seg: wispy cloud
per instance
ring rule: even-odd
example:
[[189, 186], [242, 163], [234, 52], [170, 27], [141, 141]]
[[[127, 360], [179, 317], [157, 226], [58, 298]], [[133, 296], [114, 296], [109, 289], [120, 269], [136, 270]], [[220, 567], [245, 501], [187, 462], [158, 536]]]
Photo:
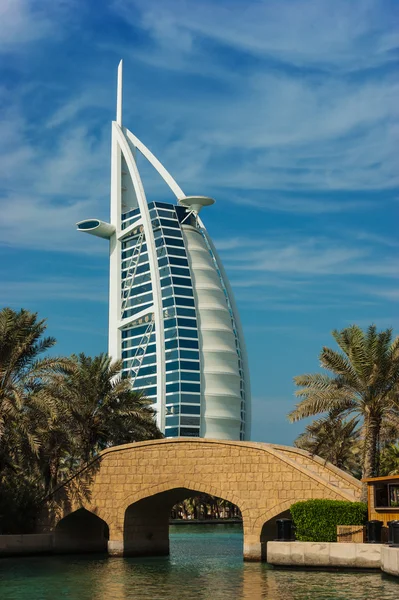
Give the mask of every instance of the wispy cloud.
[[166, 50], [171, 47], [189, 55], [199, 45], [201, 36], [257, 56], [271, 58], [300, 67], [311, 65], [328, 69], [345, 67], [349, 70], [381, 65], [394, 59], [394, 52], [399, 42], [397, 30], [389, 15], [382, 10], [380, 2], [357, 0], [349, 4], [343, 0], [332, 3], [326, 0], [299, 2], [288, 0], [283, 3], [277, 0], [250, 3], [243, 0], [237, 0], [234, 4], [204, 0], [200, 3], [193, 0], [187, 2], [150, 0], [143, 5], [140, 0], [114, 0], [113, 5], [116, 11], [135, 26], [139, 17], [141, 26], [149, 32], [154, 40]]
[[81, 279], [78, 277], [49, 277], [43, 276], [39, 279], [21, 281], [17, 279], [11, 280], [3, 280], [1, 300], [4, 305], [17, 306], [21, 306], [21, 298], [28, 297], [30, 302], [47, 301], [55, 300], [58, 301], [66, 300], [74, 302], [96, 302], [104, 303], [108, 301], [107, 289], [104, 285], [107, 279], [97, 279], [93, 277], [90, 280], [90, 285], [87, 285], [87, 279]]

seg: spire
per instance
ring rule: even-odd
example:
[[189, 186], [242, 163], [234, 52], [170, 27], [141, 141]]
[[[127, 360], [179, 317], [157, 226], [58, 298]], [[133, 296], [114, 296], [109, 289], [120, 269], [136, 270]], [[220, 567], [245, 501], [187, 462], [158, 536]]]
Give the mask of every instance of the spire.
[[116, 117], [116, 121], [121, 128], [122, 124], [122, 82], [123, 60], [121, 59], [118, 66], [117, 85], [117, 100]]

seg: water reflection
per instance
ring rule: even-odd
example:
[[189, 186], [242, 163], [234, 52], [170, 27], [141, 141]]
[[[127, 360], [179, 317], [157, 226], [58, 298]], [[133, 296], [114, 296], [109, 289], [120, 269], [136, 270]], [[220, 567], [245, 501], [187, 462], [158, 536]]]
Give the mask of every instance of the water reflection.
[[110, 559], [106, 557], [58, 557], [18, 559], [5, 559], [0, 562], [0, 596], [2, 600], [177, 600], [310, 600], [398, 600], [398, 581], [370, 572], [336, 572], [276, 570], [264, 564], [242, 563], [242, 533], [237, 528], [203, 527], [186, 526], [173, 531], [171, 538], [171, 558], [149, 559]]

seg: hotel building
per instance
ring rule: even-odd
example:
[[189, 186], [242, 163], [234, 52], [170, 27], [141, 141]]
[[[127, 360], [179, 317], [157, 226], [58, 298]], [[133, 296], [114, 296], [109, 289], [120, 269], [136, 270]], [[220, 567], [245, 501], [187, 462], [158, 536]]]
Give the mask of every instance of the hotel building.
[[[77, 223], [78, 230], [107, 239], [110, 246], [109, 354], [115, 359], [123, 359], [123, 376], [131, 377], [133, 389], [142, 391], [153, 400], [157, 413], [157, 424], [167, 437], [188, 436], [240, 440], [248, 440], [250, 435], [250, 388], [246, 350], [239, 316], [225, 271], [199, 214], [200, 210], [213, 205], [215, 200], [202, 196], [187, 196], [163, 166], [141, 141], [122, 125], [122, 62], [118, 71], [117, 116], [112, 126], [111, 177], [111, 215], [109, 224], [94, 218]], [[137, 151], [141, 153], [153, 166], [176, 196], [176, 204], [147, 200], [136, 162]]]

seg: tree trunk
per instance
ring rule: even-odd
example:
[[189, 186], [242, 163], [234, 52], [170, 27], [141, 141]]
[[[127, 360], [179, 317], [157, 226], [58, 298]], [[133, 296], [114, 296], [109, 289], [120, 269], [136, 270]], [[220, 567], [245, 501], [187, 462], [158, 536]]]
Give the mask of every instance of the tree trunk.
[[[381, 418], [370, 415], [367, 415], [365, 422], [365, 434], [363, 456], [363, 463], [362, 478], [374, 477], [378, 476], [378, 443], [381, 425]], [[362, 501], [367, 502], [367, 485], [365, 485], [362, 492]]]
[[364, 450], [363, 457], [364, 455], [363, 470], [363, 478], [378, 476], [377, 466], [377, 462], [378, 443], [381, 425], [381, 418], [368, 415], [365, 422], [365, 429]]

